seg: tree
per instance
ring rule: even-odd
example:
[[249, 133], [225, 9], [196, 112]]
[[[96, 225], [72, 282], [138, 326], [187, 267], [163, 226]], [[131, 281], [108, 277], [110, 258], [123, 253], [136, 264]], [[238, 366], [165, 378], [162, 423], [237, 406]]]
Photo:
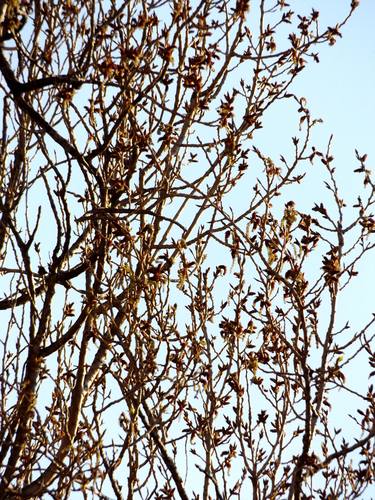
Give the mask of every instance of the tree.
[[[352, 330], [337, 302], [357, 278], [359, 263], [374, 246], [375, 219], [371, 213], [375, 187], [363, 153], [356, 153], [358, 165], [353, 176], [363, 181], [361, 194], [344, 202], [336, 179], [331, 140], [325, 152], [311, 145], [311, 135], [319, 120], [312, 118], [306, 99], [294, 94], [292, 85], [310, 62], [318, 61], [319, 44], [333, 45], [359, 3], [352, 0], [347, 16], [334, 27], [321, 28], [317, 10], [297, 15], [284, 0], [250, 2], [246, 0], [228, 1], [62, 1], [16, 0], [2, 4], [0, 16], [1, 124], [1, 220], [0, 224], [2, 311], [1, 355], [0, 498], [71, 498], [75, 491], [85, 498], [250, 498], [361, 498], [374, 477], [374, 388], [366, 382], [354, 387], [346, 377], [354, 363], [361, 363], [368, 376], [375, 364], [372, 346], [375, 317], [371, 315], [357, 332]], [[288, 157], [272, 158], [255, 143], [269, 108], [280, 102], [295, 110], [300, 124]], [[298, 206], [306, 174], [317, 162], [326, 170], [328, 195], [307, 213]], [[349, 398], [345, 428], [337, 429], [333, 405], [339, 394]]]

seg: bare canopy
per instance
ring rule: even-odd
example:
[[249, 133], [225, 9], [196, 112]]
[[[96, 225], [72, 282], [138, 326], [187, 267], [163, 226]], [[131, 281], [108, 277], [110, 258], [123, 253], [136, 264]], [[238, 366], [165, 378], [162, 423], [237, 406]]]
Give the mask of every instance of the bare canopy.
[[[320, 121], [313, 118], [305, 98], [294, 93], [293, 83], [310, 63], [318, 62], [320, 46], [334, 44], [359, 3], [353, 0], [335, 26], [323, 26], [317, 10], [306, 8], [306, 2], [275, 0], [169, 0], [62, 0], [15, 0], [0, 4], [1, 125], [0, 166], [1, 377], [0, 444], [0, 499], [33, 498], [202, 499], [361, 498], [374, 477], [374, 390], [366, 381], [375, 365], [373, 315], [363, 319], [361, 328], [353, 330], [337, 300], [358, 278], [358, 264], [374, 246], [374, 184], [363, 153], [357, 152], [353, 179], [361, 181], [361, 192], [344, 201], [336, 178], [331, 140], [324, 151], [312, 145], [311, 134]], [[265, 117], [276, 103], [285, 105], [296, 122], [297, 133], [277, 158], [256, 144]], [[307, 173], [315, 166], [328, 190], [307, 213], [300, 205]], [[344, 394], [347, 402], [346, 425], [338, 429], [332, 408], [336, 398]], [[352, 366], [363, 366], [364, 378], [359, 386], [347, 376]]]

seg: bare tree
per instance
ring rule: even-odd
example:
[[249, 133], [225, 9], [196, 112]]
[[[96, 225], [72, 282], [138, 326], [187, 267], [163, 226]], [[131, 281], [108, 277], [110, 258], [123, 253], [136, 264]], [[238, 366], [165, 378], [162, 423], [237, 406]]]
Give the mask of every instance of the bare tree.
[[[374, 316], [368, 317], [358, 331], [353, 331], [337, 301], [357, 277], [358, 264], [374, 246], [375, 220], [371, 214], [375, 191], [364, 153], [358, 153], [354, 178], [364, 182], [353, 200], [343, 200], [336, 180], [331, 140], [325, 152], [311, 145], [311, 132], [318, 122], [310, 113], [305, 99], [293, 93], [293, 84], [311, 60], [317, 62], [320, 44], [333, 45], [359, 2], [352, 0], [346, 16], [333, 27], [321, 27], [317, 10], [298, 14], [283, 0], [246, 0], [138, 0], [65, 1], [15, 0], [1, 3], [0, 21], [1, 119], [1, 351], [0, 498], [72, 498], [76, 491], [84, 498], [200, 499], [361, 498], [374, 477], [374, 389], [366, 383], [374, 365]], [[275, 102], [286, 102], [300, 129], [289, 155], [273, 158], [255, 144], [264, 117]], [[298, 206], [306, 172], [315, 161], [326, 171], [327, 195], [307, 213]], [[347, 399], [348, 411], [340, 430], [332, 406], [340, 395]], [[344, 375], [360, 362], [365, 377], [356, 385]]]

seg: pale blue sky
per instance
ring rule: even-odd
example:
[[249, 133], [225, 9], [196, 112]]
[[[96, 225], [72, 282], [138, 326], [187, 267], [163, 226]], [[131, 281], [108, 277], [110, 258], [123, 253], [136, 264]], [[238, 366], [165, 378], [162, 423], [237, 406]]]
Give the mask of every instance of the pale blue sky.
[[[367, 167], [374, 171], [375, 153], [375, 0], [362, 0], [358, 8], [342, 31], [343, 37], [332, 47], [323, 44], [319, 48], [320, 64], [311, 63], [293, 84], [293, 90], [297, 95], [306, 97], [313, 118], [322, 118], [323, 122], [314, 131], [311, 143], [325, 151], [330, 135], [333, 134], [332, 152], [335, 159], [334, 164], [343, 197], [348, 200], [348, 207], [354, 203], [358, 194], [363, 190], [362, 178], [352, 172], [357, 166], [354, 149], [368, 154]], [[275, 106], [263, 122], [265, 128], [255, 138], [256, 146], [261, 145], [265, 152], [276, 160], [281, 155], [290, 151], [290, 137], [298, 132], [298, 118], [295, 113], [288, 112], [285, 104], [283, 108]], [[367, 270], [352, 286], [347, 297], [343, 297], [343, 309], [351, 314], [353, 325], [362, 325], [364, 316], [375, 309], [373, 287], [375, 276], [375, 255], [370, 255], [357, 270]], [[315, 202], [327, 200], [328, 195], [321, 180], [325, 177], [324, 167], [317, 161], [309, 172], [307, 180], [298, 192], [297, 202], [301, 210], [310, 210]], [[307, 14], [313, 5], [320, 12], [321, 26], [334, 25], [338, 19], [342, 19], [350, 4], [349, 0], [301, 0], [297, 2], [290, 2], [292, 10], [297, 10], [297, 5]]]
[[[335, 46], [320, 45], [319, 50], [320, 64], [310, 64], [294, 83], [293, 88], [297, 94], [306, 97], [313, 115], [324, 119], [324, 124], [319, 127], [318, 134], [323, 147], [330, 134], [334, 134], [335, 153], [338, 159], [348, 161], [354, 152], [354, 148], [367, 152], [374, 161], [375, 149], [375, 92], [375, 0], [362, 0], [358, 8], [342, 31], [343, 37], [337, 39]], [[300, 0], [300, 2], [291, 2], [291, 8], [301, 5], [301, 11], [309, 12], [313, 4], [320, 12], [321, 26], [334, 24], [336, 20], [342, 18], [350, 3], [350, 0], [322, 0], [314, 2], [307, 0]], [[278, 133], [272, 137], [282, 147], [288, 127], [285, 116], [279, 116], [281, 128], [277, 128]], [[265, 125], [265, 136], [270, 136]], [[292, 117], [291, 128], [295, 125]]]
[[[375, 93], [375, 2], [371, 0], [362, 0], [358, 8], [349, 22], [343, 29], [343, 38], [338, 40], [333, 47], [324, 46], [320, 52], [320, 63], [311, 66], [298, 82], [296, 86], [308, 97], [312, 109], [324, 119], [324, 132], [328, 133], [333, 132], [337, 151], [337, 157], [346, 161], [356, 146], [360, 151], [367, 151], [374, 162], [375, 146]], [[320, 8], [322, 21], [329, 22], [351, 2], [342, 0], [325, 0], [314, 3]], [[300, 3], [313, 3], [304, 0]]]

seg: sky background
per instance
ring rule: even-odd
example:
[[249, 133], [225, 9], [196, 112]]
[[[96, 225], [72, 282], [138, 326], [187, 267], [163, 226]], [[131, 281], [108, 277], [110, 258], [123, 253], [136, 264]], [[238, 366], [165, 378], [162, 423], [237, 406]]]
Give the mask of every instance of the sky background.
[[[329, 135], [333, 133], [333, 152], [336, 160], [335, 165], [340, 183], [345, 197], [356, 197], [355, 181], [361, 182], [357, 175], [352, 173], [356, 165], [354, 149], [357, 148], [360, 154], [368, 153], [368, 167], [374, 172], [375, 151], [375, 2], [371, 0], [363, 0], [351, 19], [343, 30], [343, 36], [333, 48], [325, 46], [321, 52], [321, 63], [310, 66], [311, 78], [299, 81], [299, 86], [306, 94], [311, 105], [311, 109], [324, 120], [320, 130], [320, 136], [323, 143], [327, 141]], [[373, 286], [375, 275], [375, 256], [370, 254], [360, 267], [365, 272], [353, 287], [349, 299], [345, 297], [345, 310], [350, 311], [353, 323], [361, 323], [362, 316], [375, 310]], [[329, 0], [321, 3], [331, 4], [326, 16], [332, 17], [341, 4], [348, 3], [341, 0]]]
[[[352, 171], [359, 167], [355, 155], [355, 148], [362, 155], [368, 153], [367, 167], [375, 172], [375, 0], [362, 0], [358, 8], [342, 31], [342, 38], [338, 38], [334, 46], [320, 45], [318, 49], [320, 60], [319, 64], [311, 62], [295, 81], [291, 89], [296, 95], [305, 97], [313, 118], [321, 118], [324, 122], [315, 128], [310, 144], [325, 153], [331, 133], [333, 137], [331, 150], [335, 159], [336, 177], [343, 197], [347, 202], [347, 224], [351, 218], [351, 208], [359, 194], [363, 194], [363, 178]], [[375, 272], [375, 251], [366, 256], [357, 268], [359, 275], [339, 298], [336, 330], [349, 321], [350, 329], [342, 334], [349, 337], [365, 326], [375, 308], [374, 292]], [[254, 133], [254, 144], [277, 163], [280, 155], [289, 156], [292, 150], [291, 137], [299, 135], [296, 108], [291, 106], [291, 100], [283, 104], [274, 104], [263, 118], [263, 129]], [[319, 161], [315, 161], [298, 191], [290, 194], [290, 199], [294, 199], [300, 212], [310, 212], [314, 204], [322, 202], [328, 207], [329, 194], [322, 183], [328, 177], [324, 167]], [[350, 0], [299, 0], [288, 2], [291, 10], [309, 14], [312, 7], [320, 11], [321, 27], [332, 26], [344, 18], [349, 9]], [[349, 405], [350, 396], [344, 391], [335, 395], [333, 414], [338, 427], [343, 427], [344, 434], [350, 436], [348, 413], [355, 414], [355, 409]], [[348, 387], [360, 387], [363, 392], [369, 383], [367, 360], [359, 359], [345, 368]], [[362, 500], [375, 499], [375, 487], [368, 490]], [[288, 201], [283, 194], [279, 201], [282, 206]], [[375, 333], [373, 327], [369, 332], [369, 337]]]
[[[374, 171], [375, 149], [375, 0], [362, 0], [348, 23], [342, 30], [342, 38], [338, 38], [335, 46], [321, 45], [319, 49], [320, 64], [310, 63], [294, 83], [292, 89], [297, 95], [305, 97], [313, 118], [321, 118], [324, 122], [315, 128], [311, 143], [324, 152], [326, 148], [331, 134], [333, 135], [332, 149], [338, 182], [344, 199], [348, 200], [348, 207], [354, 203], [359, 192], [363, 190], [362, 178], [352, 171], [359, 166], [355, 156], [355, 148], [362, 155], [368, 153], [367, 167]], [[263, 122], [263, 131], [255, 139], [256, 146], [261, 146], [275, 160], [290, 149], [290, 138], [298, 133], [298, 118], [295, 113], [286, 113], [275, 105]], [[349, 297], [343, 297], [345, 310], [350, 313], [353, 324], [363, 325], [361, 319], [371, 311], [375, 311], [373, 285], [375, 278], [375, 255], [370, 255], [357, 270], [366, 270], [351, 287]], [[350, 0], [300, 0], [296, 2], [289, 2], [292, 10], [300, 9], [306, 13], [310, 12], [312, 7], [320, 11], [321, 26], [332, 25], [344, 17], [350, 4]], [[301, 211], [311, 209], [314, 203], [326, 200], [328, 196], [321, 179], [326, 175], [320, 162], [316, 161], [310, 170], [308, 180], [299, 191], [299, 196], [296, 201]]]

